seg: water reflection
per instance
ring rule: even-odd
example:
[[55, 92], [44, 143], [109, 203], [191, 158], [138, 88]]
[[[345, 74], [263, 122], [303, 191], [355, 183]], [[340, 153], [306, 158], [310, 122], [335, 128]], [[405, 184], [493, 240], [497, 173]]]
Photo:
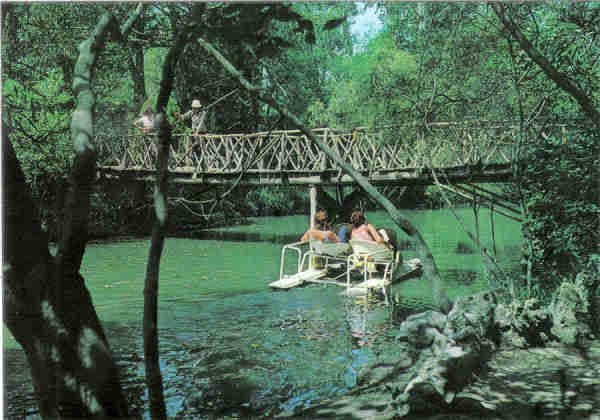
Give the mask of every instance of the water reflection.
[[462, 285], [472, 285], [474, 281], [476, 281], [478, 277], [478, 273], [473, 270], [463, 269], [449, 269], [444, 272], [446, 281]]
[[[360, 370], [397, 345], [394, 330], [407, 315], [432, 307], [431, 288], [427, 278], [414, 278], [392, 286], [393, 306], [385, 306], [379, 301], [358, 302], [342, 295], [339, 286], [312, 285], [283, 292], [272, 292], [267, 285], [278, 276], [281, 244], [295, 242], [306, 227], [307, 216], [257, 219], [258, 224], [203, 232], [203, 240], [168, 238], [161, 267], [159, 306], [159, 334], [161, 361], [168, 412], [170, 418], [264, 417], [309, 406], [322, 399], [334, 397], [356, 385]], [[141, 323], [143, 303], [143, 276], [148, 247], [148, 239], [124, 243], [96, 244], [88, 248], [82, 269], [121, 373], [122, 381], [133, 415], [147, 419], [147, 394], [145, 390]], [[468, 294], [486, 287], [478, 254], [455, 254], [458, 241], [465, 238], [451, 229], [454, 223], [441, 213], [415, 213], [411, 215], [431, 247], [450, 292]], [[5, 418], [37, 419], [30, 377], [22, 351], [16, 348], [4, 353], [7, 372]], [[498, 251], [518, 250], [518, 237], [503, 237], [497, 225]], [[404, 240], [402, 247], [406, 259], [414, 257], [414, 246]], [[390, 225], [383, 215], [373, 214], [368, 216], [375, 224]], [[518, 267], [518, 253], [514, 251], [514, 266]]]

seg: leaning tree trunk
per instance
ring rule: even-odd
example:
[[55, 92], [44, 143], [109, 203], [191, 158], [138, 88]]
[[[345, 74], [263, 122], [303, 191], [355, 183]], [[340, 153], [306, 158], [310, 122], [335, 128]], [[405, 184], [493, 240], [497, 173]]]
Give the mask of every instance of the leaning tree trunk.
[[120, 417], [127, 416], [127, 405], [119, 381], [117, 368], [112, 358], [108, 343], [89, 294], [79, 271], [87, 239], [87, 227], [91, 186], [95, 176], [95, 149], [93, 143], [93, 119], [94, 97], [90, 86], [95, 61], [105, 44], [105, 37], [110, 33], [120, 33], [115, 20], [109, 13], [102, 16], [92, 35], [79, 46], [80, 54], [76, 64], [73, 83], [73, 91], [77, 98], [77, 105], [72, 118], [71, 131], [75, 155], [67, 191], [62, 234], [56, 257], [52, 257], [48, 251], [48, 242], [40, 227], [35, 204], [32, 200], [21, 169], [11, 145], [4, 136], [3, 149], [5, 158], [3, 169], [6, 189], [4, 194], [6, 237], [4, 269], [4, 285], [5, 321], [11, 332], [24, 350], [30, 365], [35, 392], [43, 418]]
[[230, 73], [250, 92], [256, 94], [259, 100], [268, 104], [290, 120], [294, 126], [302, 132], [313, 142], [363, 189], [368, 195], [385, 209], [396, 224], [410, 237], [415, 240], [417, 247], [417, 252], [424, 264], [424, 276], [430, 280], [435, 305], [444, 312], [448, 312], [451, 308], [452, 304], [445, 292], [444, 286], [433, 257], [426, 243], [420, 233], [412, 223], [401, 214], [391, 201], [384, 196], [361, 174], [343, 160], [324, 143], [319, 140], [308, 127], [285, 107], [263, 92], [261, 88], [253, 85], [223, 56], [209, 43], [203, 39], [196, 39], [202, 47], [219, 61], [224, 68]]

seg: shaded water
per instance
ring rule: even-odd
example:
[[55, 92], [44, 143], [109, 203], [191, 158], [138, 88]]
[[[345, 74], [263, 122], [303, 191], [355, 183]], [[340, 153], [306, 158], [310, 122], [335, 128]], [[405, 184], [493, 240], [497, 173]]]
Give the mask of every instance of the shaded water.
[[[259, 417], [310, 405], [320, 399], [333, 396], [355, 385], [357, 370], [394, 346], [394, 327], [409, 314], [431, 307], [431, 288], [427, 279], [415, 278], [394, 286], [393, 293], [399, 303], [393, 310], [378, 303], [364, 306], [340, 295], [341, 287], [312, 285], [283, 292], [270, 291], [267, 284], [278, 277], [281, 244], [296, 240], [307, 226], [307, 216], [254, 219], [255, 224], [206, 232], [205, 239], [168, 238], [162, 260], [159, 297], [159, 334], [162, 368], [169, 417], [220, 418], [224, 416]], [[82, 272], [108, 336], [114, 355], [122, 369], [122, 380], [135, 415], [147, 419], [147, 397], [144, 384], [142, 333], [144, 272], [149, 246], [148, 239], [123, 242], [91, 244], [86, 251]], [[405, 213], [421, 231], [432, 251], [451, 297], [470, 294], [488, 288], [488, 283], [480, 255], [449, 211], [414, 211]], [[36, 408], [24, 355], [5, 328], [5, 417], [10, 418], [36, 418]], [[496, 248], [502, 268], [515, 275], [518, 271], [520, 234], [517, 222], [496, 216], [495, 221]], [[491, 249], [488, 214], [480, 211], [482, 241]], [[382, 226], [391, 226], [386, 213], [368, 213], [368, 222]], [[461, 216], [472, 226], [471, 210], [460, 210]], [[405, 259], [415, 256], [411, 244], [406, 244]], [[401, 242], [405, 236], [398, 230]]]

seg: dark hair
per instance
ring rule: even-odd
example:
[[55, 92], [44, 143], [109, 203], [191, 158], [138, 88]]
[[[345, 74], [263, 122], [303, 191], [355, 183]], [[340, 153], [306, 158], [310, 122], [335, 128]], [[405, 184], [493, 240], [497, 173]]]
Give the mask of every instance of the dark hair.
[[351, 224], [355, 227], [358, 227], [365, 223], [365, 218], [363, 214], [360, 210], [356, 210], [352, 212], [350, 219]]
[[314, 223], [315, 227], [322, 228], [322, 230], [324, 230], [328, 224], [327, 221], [327, 215], [326, 211], [321, 210], [316, 212], [314, 218]]

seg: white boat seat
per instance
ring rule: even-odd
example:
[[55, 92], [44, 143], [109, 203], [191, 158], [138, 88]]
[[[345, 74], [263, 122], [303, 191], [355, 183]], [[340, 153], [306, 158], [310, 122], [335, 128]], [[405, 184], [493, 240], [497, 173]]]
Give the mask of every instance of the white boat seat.
[[394, 255], [394, 251], [385, 244], [368, 241], [350, 240], [350, 244], [354, 255], [360, 257], [365, 257], [374, 259], [379, 260], [388, 260], [393, 261]]
[[[363, 275], [363, 284], [368, 284], [373, 287], [376, 284], [383, 289], [389, 285], [393, 276], [395, 265], [395, 252], [385, 244], [368, 241], [350, 240], [349, 242], [352, 248], [353, 253], [348, 257], [347, 280], [347, 287], [350, 287], [351, 270], [359, 270]], [[381, 277], [380, 281], [368, 282], [375, 277]]]
[[310, 245], [316, 255], [328, 256], [335, 257], [344, 257], [348, 255], [352, 252], [352, 247], [347, 243], [340, 243], [317, 241], [311, 241]]

